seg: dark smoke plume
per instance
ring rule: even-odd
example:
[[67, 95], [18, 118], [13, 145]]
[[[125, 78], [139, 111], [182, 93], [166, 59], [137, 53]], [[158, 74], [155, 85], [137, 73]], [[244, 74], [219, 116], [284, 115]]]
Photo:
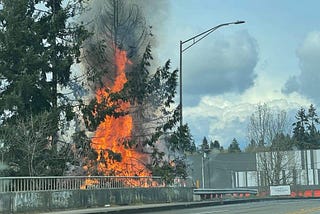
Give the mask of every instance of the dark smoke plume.
[[85, 19], [88, 24], [88, 30], [93, 34], [91, 38], [88, 39], [84, 47], [84, 55], [86, 63], [87, 63], [89, 80], [93, 83], [93, 89], [100, 88], [103, 86], [110, 86], [113, 82], [115, 73], [114, 62], [114, 53], [116, 47], [126, 51], [131, 62], [135, 63], [144, 50], [150, 39], [150, 30], [146, 22], [145, 18], [139, 5], [135, 4], [130, 1], [118, 0], [111, 0], [107, 1], [103, 0], [92, 0], [89, 4], [88, 10], [85, 16]]
[[83, 22], [88, 23], [87, 28], [93, 35], [86, 43], [84, 47], [84, 54], [88, 69], [89, 80], [93, 83], [93, 89], [99, 88], [103, 85], [108, 85], [112, 84], [114, 77], [114, 65], [113, 61], [114, 51], [114, 44], [119, 48], [127, 51], [127, 54], [133, 64], [139, 60], [144, 52], [148, 43], [153, 47], [158, 46], [164, 36], [162, 27], [169, 14], [169, 5], [168, 0], [154, 1], [156, 0], [91, 0], [88, 4], [88, 9], [83, 18]]

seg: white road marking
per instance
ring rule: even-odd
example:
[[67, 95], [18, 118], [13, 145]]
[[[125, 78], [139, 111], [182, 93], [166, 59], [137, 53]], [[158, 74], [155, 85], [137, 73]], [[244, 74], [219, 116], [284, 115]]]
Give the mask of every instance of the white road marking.
[[212, 211], [200, 212], [194, 213], [197, 214], [207, 214], [216, 213], [227, 212], [230, 210], [215, 210], [217, 211]]

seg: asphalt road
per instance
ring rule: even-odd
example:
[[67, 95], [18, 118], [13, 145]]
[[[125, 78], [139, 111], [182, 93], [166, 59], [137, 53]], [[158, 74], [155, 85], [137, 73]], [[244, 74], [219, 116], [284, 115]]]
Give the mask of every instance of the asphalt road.
[[223, 213], [230, 214], [244, 214], [248, 213], [261, 214], [320, 214], [320, 199], [302, 199], [298, 200], [290, 200], [270, 201], [243, 203], [226, 205], [216, 206], [212, 206], [197, 208], [181, 209], [164, 211], [160, 211], [144, 212], [144, 214], [177, 214], [181, 213], [182, 214], [215, 214], [219, 213], [225, 214]]

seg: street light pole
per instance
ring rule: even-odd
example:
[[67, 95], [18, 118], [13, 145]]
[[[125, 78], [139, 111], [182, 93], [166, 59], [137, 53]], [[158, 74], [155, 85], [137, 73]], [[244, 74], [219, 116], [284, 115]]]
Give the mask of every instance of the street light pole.
[[[183, 111], [182, 92], [182, 55], [184, 51], [185, 51], [194, 45], [207, 36], [219, 28], [225, 26], [233, 24], [242, 24], [246, 22], [244, 21], [237, 21], [235, 22], [223, 23], [203, 32], [192, 37], [184, 41], [180, 41], [180, 68], [179, 72], [180, 88], [179, 86], [180, 92], [180, 115], [179, 114], [180, 120], [180, 132], [182, 135], [183, 118], [182, 111]], [[185, 48], [183, 50], [183, 45], [192, 41], [192, 43]]]
[[183, 48], [182, 50], [183, 46], [183, 41], [180, 41], [180, 63], [179, 67], [180, 65], [179, 76], [180, 84], [179, 91], [180, 95], [179, 99], [180, 103], [180, 112], [179, 110], [180, 116], [180, 134], [182, 134], [183, 119], [182, 112], [182, 58]]
[[201, 170], [202, 184], [202, 188], [203, 190], [205, 186], [205, 182], [204, 169], [204, 157], [205, 159], [204, 154], [205, 156], [204, 150], [202, 154], [201, 153], [202, 159], [201, 157], [202, 162], [201, 166]]

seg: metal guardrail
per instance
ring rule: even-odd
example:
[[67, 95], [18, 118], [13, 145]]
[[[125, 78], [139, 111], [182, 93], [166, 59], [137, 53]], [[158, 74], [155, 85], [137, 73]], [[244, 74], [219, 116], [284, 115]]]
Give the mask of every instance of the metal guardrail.
[[229, 189], [194, 189], [194, 191], [193, 191], [195, 195], [216, 195], [237, 194], [247, 194], [254, 195], [258, 194], [258, 190], [256, 189], [238, 188], [231, 188]]
[[0, 177], [0, 192], [20, 192], [43, 191], [66, 190], [93, 189], [101, 189], [124, 188], [132, 188], [155, 187], [164, 187], [165, 185], [161, 178], [162, 177], [151, 177], [129, 176], [52, 176], [50, 177]]

